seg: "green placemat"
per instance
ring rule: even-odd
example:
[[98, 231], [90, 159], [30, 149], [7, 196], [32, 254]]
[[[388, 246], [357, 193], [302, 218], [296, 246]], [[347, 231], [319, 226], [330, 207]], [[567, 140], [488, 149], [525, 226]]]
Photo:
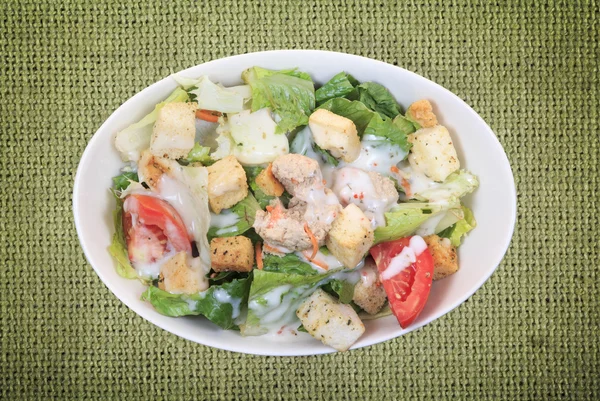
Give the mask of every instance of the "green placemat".
[[[597, 2], [485, 3], [462, 1], [266, 1], [253, 3], [246, 0], [149, 2], [137, 0], [0, 2], [0, 226], [3, 236], [0, 247], [0, 399], [173, 399], [271, 400], [294, 399], [486, 399], [600, 399], [599, 296], [599, 131], [599, 7]], [[507, 257], [494, 275], [468, 302], [444, 317], [407, 336], [356, 351], [316, 357], [290, 358], [255, 357], [215, 350], [180, 339], [144, 321], [113, 297], [86, 262], [75, 235], [71, 206], [72, 185], [79, 158], [96, 129], [125, 99], [171, 72], [223, 56], [275, 48], [316, 48], [354, 53], [397, 64], [442, 84], [471, 104], [495, 130], [511, 161], [519, 194], [518, 225]]]

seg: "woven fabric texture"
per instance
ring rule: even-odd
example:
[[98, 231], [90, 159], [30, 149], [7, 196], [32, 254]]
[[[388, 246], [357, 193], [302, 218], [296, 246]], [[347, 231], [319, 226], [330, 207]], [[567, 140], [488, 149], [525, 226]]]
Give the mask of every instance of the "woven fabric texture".
[[[596, 1], [488, 2], [455, 0], [359, 1], [232, 0], [147, 2], [142, 0], [0, 1], [0, 277], [0, 399], [207, 400], [409, 399], [500, 400], [600, 400], [599, 213], [600, 209], [599, 70], [600, 7]], [[126, 99], [169, 73], [216, 58], [253, 51], [283, 48], [314, 48], [354, 53], [399, 65], [440, 83], [468, 102], [495, 130], [510, 159], [518, 189], [518, 224], [507, 256], [492, 278], [462, 306], [442, 318], [404, 337], [355, 351], [315, 357], [285, 358], [248, 356], [212, 349], [178, 338], [144, 321], [113, 296], [86, 262], [76, 236], [72, 213], [72, 187], [79, 158], [96, 129]]]

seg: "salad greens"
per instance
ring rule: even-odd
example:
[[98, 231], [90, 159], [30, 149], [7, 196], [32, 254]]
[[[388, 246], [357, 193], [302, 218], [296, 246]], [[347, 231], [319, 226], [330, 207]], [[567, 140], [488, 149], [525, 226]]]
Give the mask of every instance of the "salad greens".
[[[450, 240], [438, 243], [457, 248], [476, 224], [474, 213], [460, 202], [480, 185], [476, 176], [461, 168], [450, 138], [424, 150], [410, 144], [427, 142], [419, 117], [408, 118], [388, 88], [376, 82], [361, 82], [345, 71], [337, 74], [316, 89], [310, 74], [294, 69], [271, 70], [256, 66], [247, 69], [240, 75], [245, 84], [227, 88], [205, 76], [198, 78], [174, 77], [179, 87], [142, 119], [117, 133], [115, 144], [127, 166], [112, 181], [116, 205], [113, 215], [115, 232], [108, 250], [115, 260], [117, 273], [124, 278], [142, 280], [148, 287], [141, 297], [165, 316], [203, 316], [223, 329], [240, 330], [242, 335], [258, 335], [293, 329], [319, 335], [325, 344], [327, 335], [343, 341], [349, 330], [360, 331], [353, 323], [391, 314], [397, 298], [386, 298], [379, 287], [400, 276], [396, 271], [391, 278], [377, 273], [388, 266], [374, 268], [368, 252], [376, 255], [390, 245], [373, 246], [415, 235], [437, 235]], [[171, 127], [164, 135], [160, 154], [155, 154], [153, 124]], [[344, 318], [334, 333], [314, 324], [320, 322], [339, 321]], [[347, 238], [336, 238], [331, 225], [340, 223]], [[159, 112], [167, 103], [181, 103], [169, 106], [180, 119]], [[291, 152], [317, 160], [294, 156], [284, 166], [276, 164]], [[309, 121], [315, 109], [324, 109]], [[377, 298], [381, 304], [363, 303]], [[303, 319], [311, 311], [320, 315]], [[268, 166], [270, 173], [257, 178]], [[401, 282], [408, 289], [413, 283]]]
[[243, 80], [250, 85], [252, 92], [252, 112], [257, 111], [263, 108], [269, 108], [279, 117], [277, 133], [287, 133], [300, 126], [308, 125], [308, 118], [315, 106], [315, 96], [314, 85], [310, 76], [295, 69], [275, 71], [257, 67], [253, 67], [241, 73]]
[[192, 315], [202, 315], [223, 329], [232, 329], [237, 327], [236, 319], [241, 316], [242, 310], [247, 301], [248, 293], [252, 279], [247, 278], [243, 279], [236, 279], [230, 282], [212, 286], [205, 291], [195, 294], [173, 294], [153, 286], [149, 287], [142, 295], [142, 299], [150, 302], [158, 312], [164, 315], [174, 317]]

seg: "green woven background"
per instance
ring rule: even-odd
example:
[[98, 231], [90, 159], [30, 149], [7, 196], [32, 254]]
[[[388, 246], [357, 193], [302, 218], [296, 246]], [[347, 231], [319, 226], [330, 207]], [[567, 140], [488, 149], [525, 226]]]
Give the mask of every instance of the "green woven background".
[[[47, 1], [16, 2], [0, 1], [0, 230], [0, 399], [103, 399], [108, 400], [187, 399], [243, 400], [370, 399], [468, 399], [592, 400], [600, 398], [599, 211], [599, 64], [600, 12], [598, 2], [486, 3], [459, 1], [268, 1], [253, 3], [247, 0], [148, 2], [139, 0]], [[360, 54], [402, 66], [440, 83], [470, 103], [495, 130], [511, 161], [519, 194], [518, 224], [509, 252], [496, 273], [468, 302], [444, 317], [407, 336], [356, 351], [316, 357], [290, 358], [256, 357], [215, 350], [180, 339], [144, 321], [111, 294], [88, 265], [79, 246], [73, 223], [71, 193], [78, 160], [97, 127], [127, 98], [171, 72], [223, 56], [277, 48], [317, 48]]]

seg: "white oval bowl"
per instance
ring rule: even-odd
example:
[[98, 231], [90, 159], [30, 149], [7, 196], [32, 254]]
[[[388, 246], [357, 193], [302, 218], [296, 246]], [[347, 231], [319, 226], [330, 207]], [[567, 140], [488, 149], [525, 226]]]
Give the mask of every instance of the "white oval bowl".
[[[311, 74], [315, 83], [321, 84], [340, 71], [346, 71], [360, 81], [373, 81], [383, 84], [405, 108], [416, 99], [430, 99], [440, 122], [451, 132], [462, 166], [477, 175], [481, 186], [465, 200], [472, 209], [479, 225], [468, 235], [459, 251], [459, 271], [450, 277], [434, 282], [427, 304], [415, 322], [406, 330], [401, 329], [393, 316], [365, 322], [366, 332], [352, 348], [359, 348], [382, 342], [415, 330], [447, 313], [465, 301], [489, 278], [503, 258], [512, 237], [516, 216], [516, 194], [512, 172], [506, 155], [492, 130], [474, 110], [458, 97], [443, 87], [416, 74], [383, 62], [349, 54], [309, 50], [278, 50], [234, 56], [205, 63], [182, 71], [182, 76], [193, 77], [208, 75], [212, 80], [228, 86], [241, 83], [240, 75], [244, 69], [254, 66], [276, 69], [296, 67]], [[226, 350], [251, 354], [284, 356], [321, 354], [335, 351], [303, 332], [291, 341], [283, 342], [271, 337], [242, 337], [238, 332], [221, 330], [206, 319], [196, 317], [174, 318], [161, 315], [148, 303], [139, 299], [145, 288], [139, 281], [123, 279], [116, 273], [113, 261], [107, 250], [113, 234], [112, 213], [115, 203], [108, 190], [123, 164], [113, 144], [115, 133], [144, 116], [176, 87], [174, 80], [168, 77], [145, 89], [128, 100], [109, 117], [94, 135], [82, 156], [75, 179], [73, 198], [73, 207], [76, 227], [81, 244], [88, 261], [108, 288], [131, 309], [150, 322], [176, 335], [201, 344]]]

